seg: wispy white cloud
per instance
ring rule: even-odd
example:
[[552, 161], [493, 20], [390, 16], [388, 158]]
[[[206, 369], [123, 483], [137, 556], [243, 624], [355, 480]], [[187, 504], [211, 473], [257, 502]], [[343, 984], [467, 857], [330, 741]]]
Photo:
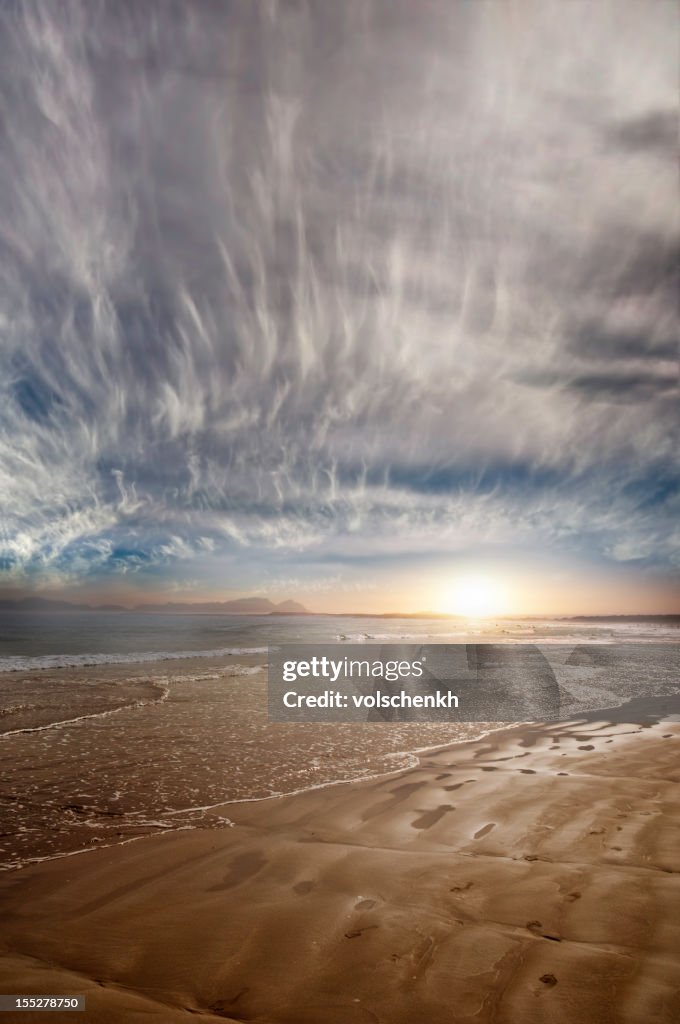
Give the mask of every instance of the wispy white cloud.
[[674, 5], [665, 0], [531, 5], [381, 2], [329, 5], [69, 3], [7, 5], [0, 19], [2, 149], [0, 153], [0, 559], [8, 578], [150, 573], [230, 552], [363, 556], [521, 544], [592, 554], [593, 558], [678, 564], [678, 389], [674, 285], [679, 250], [675, 170], [668, 126], [677, 103]]

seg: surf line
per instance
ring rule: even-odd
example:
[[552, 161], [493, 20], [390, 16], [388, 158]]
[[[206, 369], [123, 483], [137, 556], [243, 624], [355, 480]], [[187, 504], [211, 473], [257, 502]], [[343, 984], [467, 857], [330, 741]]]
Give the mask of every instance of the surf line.
[[38, 726], [21, 728], [0, 733], [0, 740], [12, 736], [39, 732], [79, 723], [87, 720], [111, 716], [122, 711], [135, 709], [148, 706], [154, 706], [164, 702], [168, 699], [170, 690], [168, 685], [160, 681], [154, 681], [152, 685], [162, 691], [157, 699], [139, 701], [123, 704], [115, 708], [111, 708], [104, 711], [53, 722]]

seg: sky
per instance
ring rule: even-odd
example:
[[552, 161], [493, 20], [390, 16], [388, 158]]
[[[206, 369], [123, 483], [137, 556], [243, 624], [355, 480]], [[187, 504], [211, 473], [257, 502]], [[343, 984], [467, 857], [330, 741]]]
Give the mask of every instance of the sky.
[[495, 594], [498, 613], [680, 612], [680, 414], [678, 366], [677, 7], [671, 0], [479, 0], [343, 0], [220, 0], [56, 0], [48, 4], [3, 0], [0, 17], [0, 595], [50, 594], [90, 600], [205, 600], [252, 594], [299, 599], [318, 611], [456, 610], [456, 586]]

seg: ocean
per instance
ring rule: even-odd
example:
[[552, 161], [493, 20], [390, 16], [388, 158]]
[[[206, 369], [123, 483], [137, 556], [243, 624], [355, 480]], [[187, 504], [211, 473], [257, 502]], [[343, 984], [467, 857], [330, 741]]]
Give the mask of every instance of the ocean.
[[[680, 635], [677, 625], [667, 621], [583, 622], [548, 620], [465, 623], [457, 620], [353, 617], [165, 615], [130, 613], [1, 613], [0, 624], [0, 868], [11, 869], [39, 860], [134, 840], [148, 834], [197, 827], [230, 827], [224, 803], [262, 798], [397, 771], [415, 763], [416, 751], [478, 737], [498, 725], [482, 723], [309, 724], [269, 723], [266, 708], [266, 664], [268, 647], [292, 642], [412, 643], [502, 642], [553, 645], [556, 651], [578, 644], [675, 645]], [[564, 676], [566, 706], [576, 709], [613, 706], [635, 697], [639, 671], [599, 680], [595, 687], [572, 671]], [[678, 692], [680, 683], [672, 662], [660, 678], [662, 692]]]

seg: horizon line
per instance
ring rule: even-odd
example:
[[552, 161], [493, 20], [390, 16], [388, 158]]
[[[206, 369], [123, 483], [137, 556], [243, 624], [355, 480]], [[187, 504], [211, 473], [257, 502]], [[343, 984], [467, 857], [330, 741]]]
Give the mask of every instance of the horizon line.
[[[229, 609], [228, 613], [242, 616], [275, 615], [284, 616], [374, 618], [425, 618], [466, 622], [477, 621], [530, 621], [536, 619], [596, 620], [605, 619], [623, 619], [634, 620], [660, 618], [680, 618], [680, 611], [666, 611], [627, 613], [615, 612], [592, 613], [576, 612], [536, 612], [517, 614], [508, 613], [472, 616], [426, 610], [369, 612], [352, 610], [334, 611], [315, 611], [307, 608], [300, 602], [288, 597], [276, 603], [269, 598], [253, 596], [222, 600], [147, 602], [129, 605], [116, 602], [97, 604], [70, 601], [64, 598], [46, 598], [36, 595], [16, 599], [0, 597], [0, 611], [3, 604], [20, 606], [37, 601], [47, 604], [62, 605], [65, 612], [76, 611], [145, 612], [152, 615], [160, 609], [171, 611], [181, 605], [185, 609], [196, 608], [195, 614], [210, 614], [209, 611], [200, 612], [207, 605], [226, 606], [254, 600], [265, 601], [273, 606], [273, 610], [264, 611]], [[293, 603], [299, 604], [302, 610], [276, 611], [280, 606]]]

